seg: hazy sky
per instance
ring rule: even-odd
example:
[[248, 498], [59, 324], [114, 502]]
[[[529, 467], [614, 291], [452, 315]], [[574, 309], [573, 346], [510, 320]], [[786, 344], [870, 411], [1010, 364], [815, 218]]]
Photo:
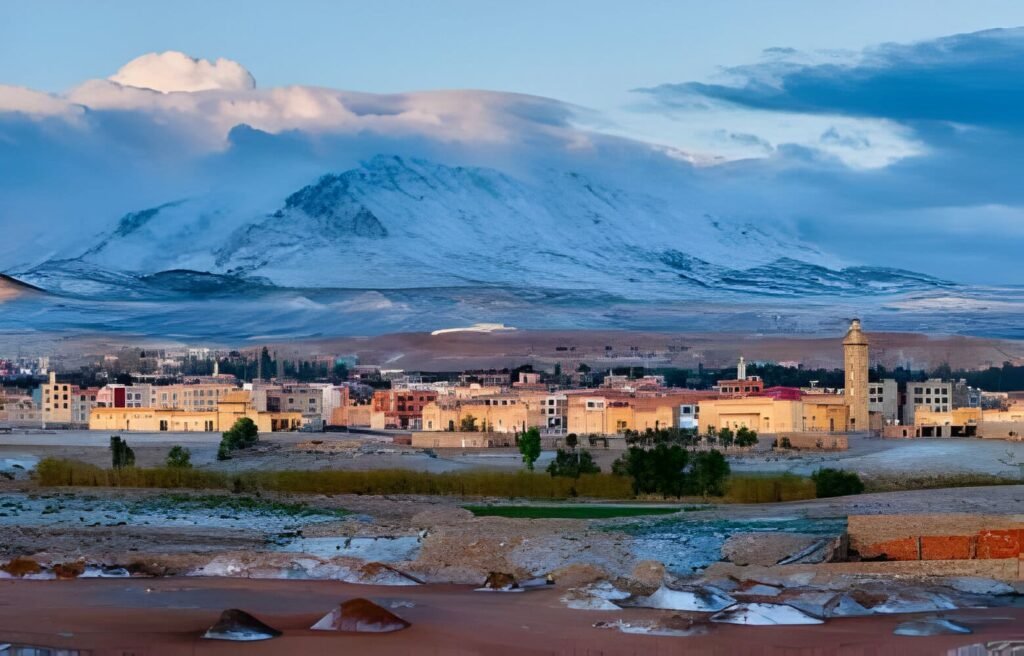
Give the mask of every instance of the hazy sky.
[[[521, 0], [345, 1], [0, 1], [0, 190], [3, 227], [38, 226], [40, 213], [92, 210], [98, 223], [138, 202], [163, 202], [165, 193], [188, 194], [206, 156], [241, 151], [231, 131], [242, 123], [261, 132], [260, 151], [291, 155], [309, 168], [282, 168], [306, 175], [343, 166], [357, 153], [432, 149], [459, 164], [486, 153], [488, 163], [518, 164], [527, 148], [535, 161], [584, 156], [584, 145], [634, 139], [630, 156], [643, 165], [652, 151], [700, 164], [692, 173], [705, 210], [750, 221], [786, 224], [847, 262], [903, 267], [957, 280], [1024, 282], [1024, 270], [1017, 264], [1024, 234], [1024, 28], [1024, 0], [694, 1]], [[532, 94], [562, 102], [495, 94], [424, 94], [368, 97], [334, 90], [392, 93], [440, 89], [481, 89]], [[613, 168], [612, 178], [638, 175], [632, 161], [595, 152], [595, 164]], [[65, 194], [49, 194], [58, 182]]]

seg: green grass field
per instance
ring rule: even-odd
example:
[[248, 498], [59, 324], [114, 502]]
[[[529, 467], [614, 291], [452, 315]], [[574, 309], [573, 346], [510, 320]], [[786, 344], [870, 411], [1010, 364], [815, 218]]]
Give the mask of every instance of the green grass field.
[[690, 506], [682, 508], [620, 506], [608, 506], [581, 504], [562, 506], [480, 505], [462, 506], [477, 516], [493, 516], [528, 519], [599, 519], [671, 514], [680, 511], [700, 510], [704, 508]]

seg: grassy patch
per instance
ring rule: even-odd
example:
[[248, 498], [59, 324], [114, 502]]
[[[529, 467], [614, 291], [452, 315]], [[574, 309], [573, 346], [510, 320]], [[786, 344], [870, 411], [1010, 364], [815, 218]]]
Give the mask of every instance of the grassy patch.
[[529, 519], [599, 519], [671, 514], [686, 509], [682, 508], [604, 506], [580, 504], [571, 506], [520, 506], [468, 505], [463, 507], [477, 516], [492, 516]]
[[816, 491], [815, 484], [810, 478], [789, 474], [772, 474], [768, 475], [745, 474], [731, 476], [727, 483], [725, 496], [722, 500], [728, 503], [769, 503], [812, 499], [816, 498]]
[[377, 495], [406, 494], [551, 499], [582, 497], [612, 499], [628, 499], [633, 497], [631, 479], [609, 474], [588, 474], [576, 479], [553, 477], [545, 473], [476, 471], [443, 473], [439, 474], [404, 470], [340, 471], [266, 471], [231, 474], [197, 469], [141, 468], [106, 469], [78, 461], [48, 458], [41, 461], [36, 468], [36, 478], [41, 486], [77, 486], [227, 490], [238, 493], [275, 492], [296, 493]]

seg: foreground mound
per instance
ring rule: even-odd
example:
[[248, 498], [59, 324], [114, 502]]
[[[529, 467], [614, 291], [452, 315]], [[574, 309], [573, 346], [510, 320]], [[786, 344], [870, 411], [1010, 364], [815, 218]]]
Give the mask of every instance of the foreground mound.
[[230, 609], [224, 611], [216, 623], [202, 636], [207, 639], [237, 641], [253, 641], [270, 639], [282, 635], [281, 631], [270, 627], [246, 612], [238, 609]]
[[343, 603], [322, 618], [310, 628], [314, 630], [371, 633], [383, 633], [397, 631], [408, 628], [411, 624], [382, 607], [364, 598], [356, 598]]

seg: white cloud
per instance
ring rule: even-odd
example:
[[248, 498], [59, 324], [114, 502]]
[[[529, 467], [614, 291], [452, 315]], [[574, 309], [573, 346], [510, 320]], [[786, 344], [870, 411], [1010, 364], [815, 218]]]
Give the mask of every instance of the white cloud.
[[72, 104], [63, 98], [23, 87], [0, 84], [0, 112], [22, 113], [30, 116], [43, 117], [50, 117], [61, 116], [70, 118], [80, 115], [84, 110], [80, 107]]
[[124, 66], [108, 79], [121, 85], [154, 90], [166, 93], [181, 91], [192, 92], [217, 89], [238, 91], [255, 88], [255, 79], [243, 66], [232, 60], [220, 58], [213, 62], [203, 59], [197, 59], [176, 51], [167, 51], [162, 53], [151, 53], [138, 57]]

